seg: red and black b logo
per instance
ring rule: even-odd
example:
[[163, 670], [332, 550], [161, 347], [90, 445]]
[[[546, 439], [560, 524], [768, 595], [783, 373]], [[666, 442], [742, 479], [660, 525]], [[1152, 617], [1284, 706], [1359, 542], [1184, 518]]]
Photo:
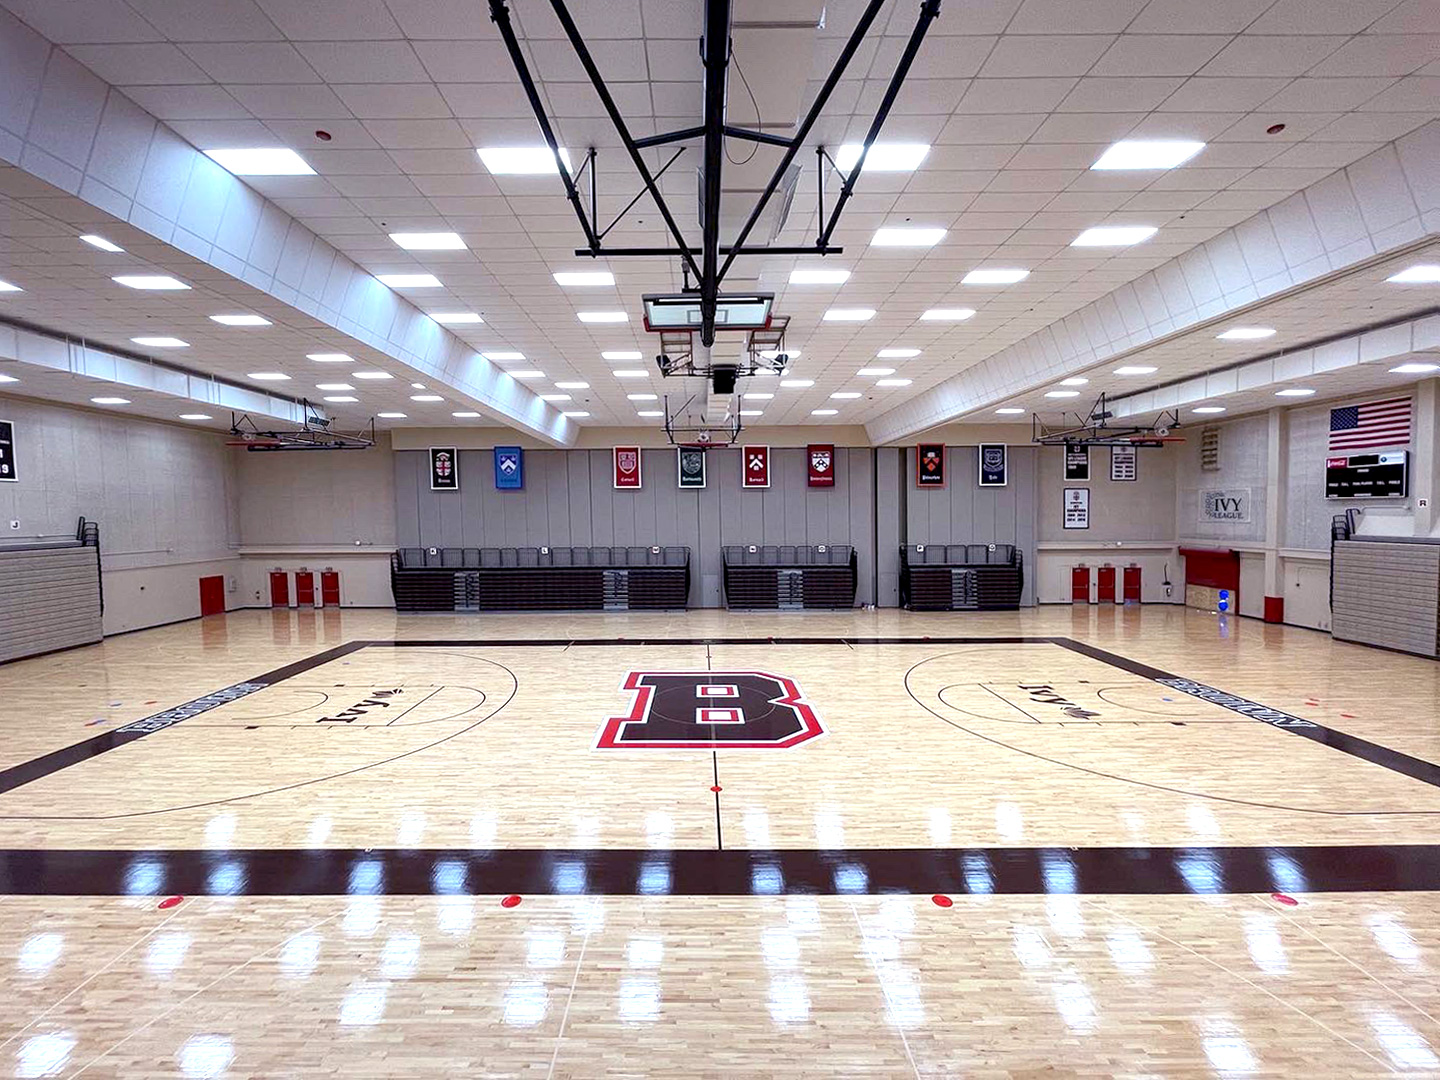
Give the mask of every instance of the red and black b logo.
[[819, 721], [792, 680], [763, 672], [630, 672], [622, 687], [636, 695], [630, 715], [608, 718], [597, 739], [597, 748], [734, 749], [788, 748], [824, 734]]

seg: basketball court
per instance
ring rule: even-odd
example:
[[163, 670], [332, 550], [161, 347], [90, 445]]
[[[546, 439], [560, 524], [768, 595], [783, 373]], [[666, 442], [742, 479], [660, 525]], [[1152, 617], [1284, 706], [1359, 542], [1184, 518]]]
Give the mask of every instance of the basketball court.
[[0, 0], [0, 1078], [724, 1080], [1353, 1077], [1440, 1074], [1440, 7], [1432, 0], [241, 0]]

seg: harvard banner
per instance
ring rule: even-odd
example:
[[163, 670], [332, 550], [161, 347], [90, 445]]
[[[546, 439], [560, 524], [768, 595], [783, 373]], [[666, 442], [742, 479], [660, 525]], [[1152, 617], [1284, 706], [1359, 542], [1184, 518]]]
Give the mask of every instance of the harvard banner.
[[494, 452], [495, 487], [500, 490], [523, 490], [523, 455], [522, 448], [517, 446], [496, 446]]
[[918, 487], [943, 487], [945, 483], [945, 448], [943, 444], [920, 444], [917, 448], [917, 467], [916, 483]]
[[770, 487], [768, 446], [744, 446], [742, 450], [742, 486], [746, 488], [766, 488]]
[[455, 447], [432, 448], [429, 451], [431, 474], [430, 486], [432, 490], [459, 490], [458, 455]]
[[807, 447], [808, 475], [808, 487], [833, 487], [835, 483], [835, 447], [831, 444], [812, 444]]
[[1007, 447], [1003, 444], [980, 444], [978, 451], [978, 486], [1007, 486]]
[[704, 450], [690, 447], [677, 447], [678, 487], [682, 489], [703, 489], [706, 485], [706, 455]]
[[642, 485], [641, 462], [640, 448], [636, 445], [613, 448], [614, 484], [615, 489], [639, 489]]

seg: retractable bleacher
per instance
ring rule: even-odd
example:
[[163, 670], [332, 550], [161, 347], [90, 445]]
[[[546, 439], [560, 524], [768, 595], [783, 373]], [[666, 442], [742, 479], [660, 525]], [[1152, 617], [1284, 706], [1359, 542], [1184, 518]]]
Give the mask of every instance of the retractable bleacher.
[[744, 545], [722, 547], [723, 578], [726, 608], [738, 609], [794, 610], [850, 608], [854, 606], [857, 586], [857, 557], [851, 545], [792, 546], [788, 545]]
[[900, 548], [901, 568], [900, 585], [901, 605], [911, 610], [951, 611], [968, 610], [1015, 610], [1019, 608], [1023, 586], [1022, 553], [1011, 544], [929, 544], [925, 545], [905, 545]]
[[685, 609], [690, 587], [690, 549], [686, 547], [561, 547], [505, 548], [401, 548], [391, 556], [391, 584], [397, 610], [404, 612], [465, 611], [605, 610], [610, 611]]
[[80, 517], [74, 538], [53, 538], [15, 543], [0, 543], [0, 662], [101, 641], [103, 634], [103, 599], [98, 525]]

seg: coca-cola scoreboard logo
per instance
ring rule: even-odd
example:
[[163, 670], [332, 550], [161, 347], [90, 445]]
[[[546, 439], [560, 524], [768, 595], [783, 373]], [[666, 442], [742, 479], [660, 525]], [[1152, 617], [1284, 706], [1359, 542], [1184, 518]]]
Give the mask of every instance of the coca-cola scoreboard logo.
[[820, 722], [794, 681], [784, 676], [758, 671], [700, 671], [678, 672], [631, 671], [621, 687], [635, 695], [630, 713], [606, 719], [595, 745], [601, 749], [787, 749], [825, 734]]

